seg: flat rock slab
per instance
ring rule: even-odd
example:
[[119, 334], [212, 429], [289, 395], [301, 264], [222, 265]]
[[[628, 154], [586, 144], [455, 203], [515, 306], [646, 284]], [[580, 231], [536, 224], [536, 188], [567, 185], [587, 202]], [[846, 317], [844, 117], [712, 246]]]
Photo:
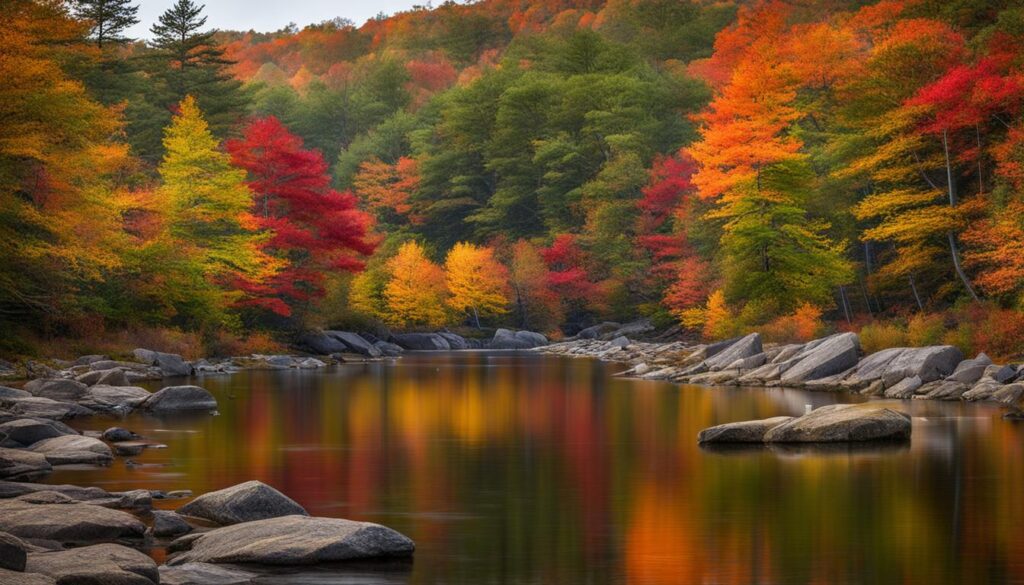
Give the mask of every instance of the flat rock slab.
[[172, 543], [170, 551], [185, 551], [173, 555], [167, 564], [173, 566], [194, 562], [225, 563], [250, 563], [268, 565], [302, 565], [372, 558], [407, 557], [413, 554], [415, 546], [412, 540], [394, 530], [377, 524], [338, 519], [303, 516], [286, 516], [232, 525], [196, 535], [188, 535]]
[[911, 421], [909, 415], [877, 403], [865, 403], [856, 405], [840, 404], [821, 407], [807, 414], [775, 427], [765, 433], [765, 442], [848, 442], [882, 440], [905, 440], [911, 437]]
[[177, 510], [178, 514], [209, 520], [222, 525], [227, 525], [292, 515], [307, 515], [306, 511], [297, 503], [269, 485], [254, 480], [220, 490], [201, 495]]
[[260, 575], [248, 571], [205, 563], [186, 563], [178, 566], [163, 566], [159, 567], [161, 585], [244, 585], [250, 583]]
[[722, 351], [708, 358], [704, 362], [705, 366], [711, 370], [719, 370], [725, 368], [736, 361], [754, 356], [763, 352], [761, 336], [757, 333], [752, 333], [739, 339]]
[[45, 575], [54, 578], [59, 585], [156, 585], [160, 583], [160, 576], [156, 563], [148, 556], [138, 551], [124, 546], [107, 543], [60, 551], [29, 554], [25, 572]]
[[56, 581], [50, 576], [39, 574], [31, 574], [0, 568], [0, 585], [56, 585]]
[[43, 454], [36, 453], [19, 449], [0, 448], [0, 478], [14, 480], [25, 480], [38, 478], [52, 471], [52, 465]]
[[24, 539], [40, 539], [79, 544], [128, 538], [133, 539], [142, 537], [146, 529], [145, 525], [131, 514], [90, 504], [32, 504], [16, 500], [0, 500], [0, 530]]
[[90, 387], [78, 403], [98, 411], [111, 411], [121, 409], [129, 411], [137, 407], [152, 396], [150, 392], [140, 387], [121, 385], [116, 386], [112, 385], [97, 384]]
[[173, 386], [164, 388], [157, 392], [152, 394], [143, 402], [139, 405], [140, 409], [156, 414], [171, 414], [185, 412], [216, 411], [218, 404], [216, 400], [207, 390], [197, 386], [187, 385], [183, 386]]
[[860, 349], [858, 336], [854, 333], [841, 333], [823, 339], [818, 343], [804, 350], [795, 357], [799, 361], [782, 373], [780, 378], [782, 385], [789, 385], [798, 384], [838, 374], [847, 370], [857, 365]]
[[42, 440], [67, 435], [78, 435], [77, 431], [58, 421], [47, 419], [26, 418], [0, 423], [0, 437], [6, 437], [5, 441], [12, 441], [21, 446], [27, 446]]
[[46, 398], [33, 396], [29, 398], [17, 399], [9, 409], [13, 414], [25, 417], [64, 420], [72, 418], [92, 415], [96, 413], [90, 409], [75, 403], [57, 401]]
[[43, 440], [33, 444], [28, 448], [33, 452], [43, 454], [52, 465], [78, 464], [102, 464], [109, 463], [113, 457], [110, 447], [98, 439], [81, 435], [65, 435]]
[[698, 443], [760, 443], [764, 441], [765, 433], [771, 429], [794, 419], [786, 415], [767, 419], [728, 423], [715, 426], [702, 430], [698, 436]]

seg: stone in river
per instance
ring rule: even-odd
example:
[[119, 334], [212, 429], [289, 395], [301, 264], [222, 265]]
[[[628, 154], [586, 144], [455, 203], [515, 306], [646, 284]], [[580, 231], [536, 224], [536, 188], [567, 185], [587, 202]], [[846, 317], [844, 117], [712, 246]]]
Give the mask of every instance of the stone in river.
[[210, 520], [222, 525], [227, 525], [290, 515], [307, 515], [306, 511], [298, 504], [274, 488], [256, 480], [252, 480], [230, 487], [201, 495], [177, 510], [179, 514]]
[[797, 363], [782, 373], [780, 380], [782, 385], [789, 385], [798, 384], [838, 374], [851, 368], [857, 364], [860, 349], [858, 336], [854, 333], [847, 332], [834, 335], [825, 338], [811, 348], [801, 352], [793, 359], [800, 359]]
[[217, 401], [209, 392], [198, 386], [184, 385], [186, 386], [173, 386], [164, 388], [150, 395], [144, 402], [139, 405], [140, 409], [157, 414], [168, 414], [184, 412], [215, 411], [217, 407]]
[[186, 563], [178, 566], [170, 566], [164, 565], [159, 567], [161, 585], [246, 585], [253, 582], [258, 574], [235, 568], [229, 568], [207, 563]]
[[9, 410], [14, 414], [25, 417], [43, 418], [59, 420], [64, 420], [72, 418], [92, 415], [96, 413], [89, 408], [70, 402], [62, 402], [35, 396], [28, 398], [16, 399]]
[[51, 577], [40, 574], [32, 574], [14, 571], [0, 568], [0, 585], [56, 585], [57, 582]]
[[131, 441], [139, 438], [136, 434], [126, 429], [119, 427], [111, 427], [104, 431], [102, 435], [102, 439], [109, 442], [118, 442]]
[[302, 565], [371, 558], [406, 557], [413, 555], [415, 546], [412, 540], [392, 529], [376, 524], [339, 519], [302, 516], [285, 516], [227, 526], [196, 535], [188, 535], [173, 542], [169, 550], [174, 553], [166, 564], [176, 566], [191, 562], [232, 563], [250, 563], [268, 565]]
[[886, 398], [899, 399], [907, 399], [912, 398], [917, 390], [923, 384], [921, 378], [917, 376], [912, 376], [903, 379], [894, 385], [885, 390], [884, 395]]
[[407, 333], [405, 334], [394, 334], [390, 337], [389, 341], [407, 350], [421, 350], [436, 351], [434, 350], [446, 351], [451, 349], [447, 341], [442, 337], [434, 333]]
[[469, 349], [469, 344], [465, 338], [459, 335], [452, 333], [443, 331], [436, 334], [440, 336], [446, 340], [452, 350], [464, 350]]
[[335, 331], [324, 331], [324, 334], [335, 339], [343, 344], [347, 348], [341, 351], [351, 351], [367, 357], [381, 357], [380, 350], [361, 336], [355, 333], [343, 331]]
[[765, 433], [775, 427], [790, 421], [794, 417], [780, 416], [767, 419], [727, 423], [715, 426], [702, 430], [698, 436], [698, 443], [758, 443], [763, 442]]
[[26, 563], [28, 546], [18, 538], [6, 532], [0, 532], [0, 568], [15, 571], [24, 571]]
[[52, 466], [44, 455], [18, 449], [0, 448], [0, 479], [15, 480], [25, 480], [38, 478], [52, 471]]
[[976, 358], [962, 361], [956, 368], [945, 380], [959, 382], [968, 385], [972, 385], [981, 379], [988, 367], [992, 365], [991, 359], [985, 353], [979, 353]]
[[84, 395], [87, 389], [86, 385], [75, 380], [65, 379], [36, 379], [25, 384], [24, 389], [34, 396], [59, 401], [76, 401]]
[[887, 388], [905, 378], [915, 376], [921, 379], [922, 383], [926, 383], [943, 378], [953, 372], [962, 359], [962, 353], [958, 348], [951, 346], [931, 346], [920, 348], [906, 348], [893, 360], [888, 364], [882, 377]]
[[30, 393], [26, 391], [5, 386], [0, 386], [0, 400], [7, 399], [18, 399], [31, 397]]
[[134, 409], [151, 396], [150, 392], [140, 387], [124, 385], [113, 386], [99, 383], [89, 388], [85, 395], [78, 402], [94, 410], [103, 412], [120, 411], [127, 412]]
[[55, 578], [58, 584], [93, 585], [156, 585], [160, 583], [160, 576], [156, 563], [149, 556], [128, 547], [110, 543], [106, 543], [60, 551], [29, 553], [25, 572], [46, 575]]
[[911, 421], [909, 415], [875, 402], [869, 402], [862, 404], [838, 404], [821, 407], [809, 413], [773, 428], [765, 434], [765, 442], [835, 442], [885, 440], [905, 440], [911, 437]]
[[8, 532], [23, 539], [42, 539], [65, 543], [80, 544], [125, 538], [134, 539], [142, 537], [146, 529], [145, 525], [129, 513], [90, 504], [33, 504], [15, 500], [0, 500], [0, 531]]
[[27, 446], [45, 439], [66, 435], [78, 435], [77, 431], [58, 421], [47, 419], [25, 418], [10, 421], [0, 424], [0, 436], [6, 436], [5, 443], [11, 441], [21, 446]]
[[718, 370], [723, 369], [738, 360], [754, 356], [763, 352], [761, 337], [759, 333], [753, 333], [741, 338], [722, 351], [708, 358], [704, 361], [704, 365], [711, 370]]
[[160, 510], [153, 510], [154, 519], [152, 529], [153, 535], [160, 537], [176, 537], [190, 532], [193, 528], [180, 515], [172, 511]]
[[109, 463], [113, 457], [110, 447], [98, 439], [80, 435], [66, 435], [42, 440], [28, 447], [33, 452], [43, 454], [52, 465], [77, 464], [81, 463], [94, 464], [102, 464]]

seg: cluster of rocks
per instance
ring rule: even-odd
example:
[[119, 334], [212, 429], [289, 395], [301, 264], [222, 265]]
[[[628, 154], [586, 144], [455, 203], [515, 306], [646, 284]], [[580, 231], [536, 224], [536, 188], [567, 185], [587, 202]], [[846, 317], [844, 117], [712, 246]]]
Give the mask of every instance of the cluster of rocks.
[[840, 333], [801, 344], [767, 345], [757, 333], [708, 345], [688, 345], [682, 342], [656, 343], [633, 341], [627, 337], [606, 333], [595, 339], [578, 339], [548, 346], [540, 350], [551, 354], [592, 357], [632, 365], [621, 375], [691, 384], [804, 388], [817, 390], [844, 391], [896, 399], [993, 401], [1016, 410], [1024, 397], [1024, 370], [1018, 365], [996, 365], [984, 353], [967, 360], [954, 346], [905, 347], [885, 349], [863, 357], [856, 333]]
[[407, 351], [441, 351], [483, 349], [500, 349], [504, 350], [531, 349], [547, 345], [548, 339], [541, 334], [528, 331], [517, 331], [501, 328], [496, 330], [491, 340], [468, 338], [446, 331], [427, 333], [400, 333], [392, 334], [385, 340], [368, 333], [357, 333], [331, 330], [310, 332], [300, 337], [297, 343], [298, 348], [317, 355], [337, 356], [347, 354], [355, 354], [369, 358], [393, 357], [398, 356]]
[[[112, 494], [100, 489], [0, 481], [0, 583], [39, 584], [112, 583], [132, 585], [248, 583], [260, 575], [261, 567], [300, 566], [357, 559], [411, 557], [416, 545], [406, 536], [378, 524], [338, 519], [312, 517], [297, 503], [265, 483], [251, 481], [198, 497], [174, 511], [153, 509], [153, 499], [167, 496], [145, 490]], [[163, 567], [136, 549], [165, 544], [171, 554]], [[245, 570], [233, 566], [237, 563], [245, 563]]]
[[902, 441], [910, 438], [912, 426], [910, 417], [890, 404], [883, 402], [869, 402], [860, 404], [838, 404], [821, 407], [799, 417], [780, 416], [767, 419], [728, 423], [705, 429], [698, 434], [698, 443], [820, 443], [882, 441]]

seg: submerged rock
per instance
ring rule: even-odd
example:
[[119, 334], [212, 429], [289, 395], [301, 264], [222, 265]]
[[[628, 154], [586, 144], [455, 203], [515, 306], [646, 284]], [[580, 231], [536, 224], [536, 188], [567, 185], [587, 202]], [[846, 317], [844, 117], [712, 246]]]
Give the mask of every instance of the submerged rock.
[[698, 443], [762, 443], [766, 432], [782, 424], [791, 421], [794, 417], [784, 416], [766, 419], [728, 423], [715, 426], [702, 430], [698, 436]]
[[121, 545], [106, 543], [60, 551], [35, 553], [29, 553], [25, 572], [45, 575], [55, 578], [59, 584], [154, 585], [160, 584], [160, 576], [156, 563], [148, 556], [140, 552]]
[[377, 524], [338, 519], [301, 516], [285, 516], [232, 525], [196, 535], [188, 535], [173, 542], [170, 549], [174, 553], [167, 564], [173, 566], [194, 562], [221, 563], [248, 563], [268, 565], [302, 565], [370, 558], [411, 556], [416, 548], [412, 540], [394, 530]]
[[909, 415], [877, 403], [868, 403], [860, 404], [842, 404], [823, 406], [807, 414], [775, 427], [765, 433], [765, 442], [832, 442], [886, 440], [907, 440], [911, 434], [911, 421]]
[[295, 515], [307, 515], [306, 511], [298, 504], [274, 488], [261, 482], [253, 480], [220, 490], [204, 494], [178, 509], [179, 514], [205, 519], [224, 525], [228, 525], [284, 516]]

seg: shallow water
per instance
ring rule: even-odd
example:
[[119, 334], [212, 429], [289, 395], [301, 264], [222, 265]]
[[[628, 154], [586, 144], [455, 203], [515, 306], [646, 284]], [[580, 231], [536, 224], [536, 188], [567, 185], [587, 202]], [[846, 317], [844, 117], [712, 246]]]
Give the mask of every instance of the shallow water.
[[[1000, 419], [1000, 410], [987, 406], [912, 401], [901, 404], [914, 415], [913, 441], [907, 446], [703, 450], [695, 442], [698, 431], [712, 424], [803, 412], [804, 406], [856, 399], [847, 395], [786, 390], [709, 388], [613, 378], [620, 366], [527, 353], [414, 353], [394, 362], [339, 366], [325, 371], [258, 371], [199, 379], [220, 401], [220, 416], [163, 420], [134, 415], [120, 424], [168, 445], [133, 458], [140, 466], [130, 467], [120, 457], [110, 468], [59, 470], [46, 481], [126, 489], [190, 489], [199, 494], [255, 478], [271, 484], [301, 503], [311, 514], [380, 522], [411, 536], [418, 545], [412, 564], [343, 566], [303, 576], [301, 583], [675, 584], [680, 583], [1024, 583], [1024, 426]], [[111, 420], [85, 420], [78, 428], [103, 430]], [[159, 507], [179, 507], [178, 500], [157, 502]]]

